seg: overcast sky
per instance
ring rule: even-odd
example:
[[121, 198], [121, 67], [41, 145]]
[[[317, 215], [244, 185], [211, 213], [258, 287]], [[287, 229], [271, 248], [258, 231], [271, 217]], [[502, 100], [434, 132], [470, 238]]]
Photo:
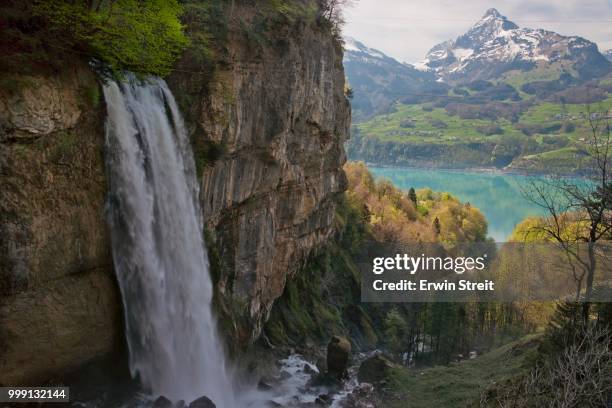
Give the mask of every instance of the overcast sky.
[[448, 39], [454, 38], [463, 33], [479, 20], [488, 8], [493, 7], [521, 27], [544, 28], [565, 35], [579, 35], [597, 43], [601, 51], [612, 48], [612, 0], [426, 0], [356, 0], [355, 4], [346, 11], [345, 15], [347, 22], [343, 33], [359, 40], [368, 46], [376, 48], [401, 61], [414, 62], [421, 60], [432, 46]]

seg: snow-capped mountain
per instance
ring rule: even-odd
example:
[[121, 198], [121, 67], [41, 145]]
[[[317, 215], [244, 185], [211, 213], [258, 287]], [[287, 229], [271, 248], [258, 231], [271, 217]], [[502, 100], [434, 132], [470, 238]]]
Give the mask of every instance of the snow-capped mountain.
[[366, 46], [362, 43], [351, 37], [344, 37], [344, 49], [345, 53], [344, 58], [344, 62], [357, 60], [357, 61], [374, 63], [379, 65], [384, 62], [392, 64], [400, 64], [398, 61], [386, 55], [380, 51]]
[[359, 121], [385, 111], [396, 101], [417, 102], [425, 95], [438, 94], [447, 94], [448, 85], [436, 82], [437, 77], [431, 72], [423, 72], [416, 69], [411, 65], [402, 63], [378, 50], [371, 48], [352, 38], [346, 37], [344, 41], [344, 62], [345, 72], [353, 92], [352, 108], [354, 121]]
[[604, 51], [602, 54], [610, 61], [612, 61], [612, 49], [611, 49]]
[[435, 46], [429, 51], [425, 59], [414, 67], [427, 72], [433, 72], [445, 81], [452, 83], [497, 78], [503, 73], [512, 70], [526, 71], [542, 66], [561, 65], [562, 69], [571, 72], [584, 79], [589, 79], [609, 73], [612, 65], [598, 50], [596, 44], [577, 36], [563, 36], [554, 32], [541, 29], [521, 28], [494, 9], [489, 9], [482, 18], [466, 33], [454, 40], [450, 40]]

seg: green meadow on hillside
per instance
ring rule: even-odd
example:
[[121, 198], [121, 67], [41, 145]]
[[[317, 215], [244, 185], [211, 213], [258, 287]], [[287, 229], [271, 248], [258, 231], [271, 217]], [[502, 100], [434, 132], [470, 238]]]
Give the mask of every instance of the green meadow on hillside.
[[534, 100], [515, 102], [492, 102], [485, 106], [451, 103], [444, 107], [436, 107], [434, 103], [410, 104], [397, 103], [389, 113], [377, 116], [368, 121], [353, 125], [353, 140], [349, 142], [348, 151], [351, 158], [384, 165], [414, 165], [423, 160], [436, 167], [509, 167], [519, 170], [541, 171], [556, 165], [555, 160], [561, 160], [565, 163], [559, 171], [570, 174], [584, 164], [582, 158], [586, 140], [591, 131], [588, 112], [609, 112], [612, 108], [612, 97], [608, 96], [605, 100], [591, 104], [578, 104], [545, 102]]
[[414, 369], [396, 368], [392, 370], [388, 378], [389, 384], [387, 399], [383, 402], [390, 408], [462, 407], [478, 407], [481, 394], [490, 387], [528, 371], [530, 363], [535, 357], [541, 334], [533, 334], [493, 350], [474, 359], [461, 361], [445, 366], [439, 366], [423, 369]]

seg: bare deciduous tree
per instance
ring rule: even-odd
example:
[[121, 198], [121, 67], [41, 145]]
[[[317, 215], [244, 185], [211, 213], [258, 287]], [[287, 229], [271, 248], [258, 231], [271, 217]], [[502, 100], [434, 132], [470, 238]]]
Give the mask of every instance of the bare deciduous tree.
[[357, 0], [319, 0], [319, 8], [321, 16], [332, 24], [332, 29], [336, 35], [339, 35], [341, 29], [345, 22], [344, 17], [344, 10], [354, 4]]
[[597, 242], [610, 238], [612, 231], [612, 200], [611, 159], [612, 149], [610, 137], [610, 111], [594, 112], [587, 106], [586, 118], [589, 129], [589, 134], [585, 141], [584, 155], [590, 167], [585, 175], [588, 180], [578, 180], [559, 176], [549, 177], [543, 180], [531, 180], [523, 189], [523, 193], [528, 199], [544, 209], [546, 213], [544, 219], [529, 231], [561, 247], [572, 270], [577, 285], [576, 294], [577, 300], [584, 299], [583, 315], [586, 321], [589, 317], [589, 303], [592, 297], [594, 278], [599, 256]]
[[612, 334], [607, 327], [583, 326], [580, 331], [575, 333], [575, 338], [568, 347], [564, 350], [551, 362], [537, 365], [519, 381], [509, 386], [496, 388], [494, 394], [487, 390], [481, 394], [480, 406], [509, 407], [521, 408], [532, 407], [554, 407], [563, 408], [586, 407], [602, 407], [607, 406], [612, 388]]

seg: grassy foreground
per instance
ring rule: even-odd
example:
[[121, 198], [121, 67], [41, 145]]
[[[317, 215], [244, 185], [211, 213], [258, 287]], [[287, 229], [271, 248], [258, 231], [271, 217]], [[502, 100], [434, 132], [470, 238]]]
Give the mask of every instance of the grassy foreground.
[[535, 358], [541, 334], [533, 334], [495, 349], [472, 360], [466, 360], [446, 366], [440, 366], [422, 369], [413, 369], [397, 368], [393, 369], [389, 377], [387, 397], [384, 401], [385, 407], [394, 408], [469, 407], [477, 407], [482, 392], [491, 386], [509, 379], [529, 369], [530, 363]]

